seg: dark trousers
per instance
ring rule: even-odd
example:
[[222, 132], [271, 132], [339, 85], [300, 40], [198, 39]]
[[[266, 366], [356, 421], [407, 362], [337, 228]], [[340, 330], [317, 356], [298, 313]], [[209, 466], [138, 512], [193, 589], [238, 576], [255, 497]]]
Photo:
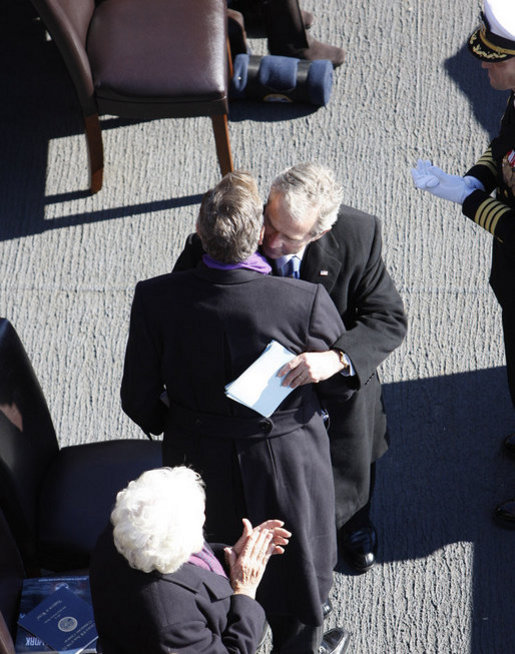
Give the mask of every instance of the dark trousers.
[[512, 402], [515, 408], [515, 305], [503, 307], [502, 319], [507, 369], [508, 385]]
[[267, 616], [267, 620], [272, 631], [272, 637], [273, 645], [272, 654], [318, 654], [318, 650], [322, 640], [323, 634], [323, 627], [306, 625], [293, 616], [286, 615], [282, 616]]
[[266, 34], [268, 38], [268, 48], [271, 54], [283, 54], [282, 49], [287, 43], [297, 49], [308, 48], [308, 42], [300, 8], [298, 0], [232, 0], [227, 4], [232, 8], [241, 12], [246, 20], [250, 14], [261, 13], [264, 22]]
[[368, 502], [349, 519], [341, 529], [348, 532], [355, 531], [365, 526], [367, 526], [370, 520], [370, 512], [372, 496], [375, 484], [376, 470], [376, 465], [374, 461], [370, 467], [370, 489]]

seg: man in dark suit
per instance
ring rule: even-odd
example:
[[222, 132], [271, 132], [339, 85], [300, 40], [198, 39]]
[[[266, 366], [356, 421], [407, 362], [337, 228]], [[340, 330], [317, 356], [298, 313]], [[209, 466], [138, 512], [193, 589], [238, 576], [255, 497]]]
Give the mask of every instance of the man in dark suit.
[[[133, 303], [121, 392], [123, 409], [145, 432], [163, 433], [163, 463], [168, 466], [191, 464], [203, 477], [207, 490], [206, 534], [210, 541], [231, 542], [237, 539], [242, 517], [246, 516], [256, 525], [273, 515], [293, 533], [287, 553], [278, 561], [271, 561], [258, 594], [273, 632], [274, 652], [285, 654], [317, 654], [322, 635], [322, 605], [328, 598], [336, 556], [334, 521], [334, 490], [331, 477], [329, 445], [317, 396], [311, 383], [295, 389], [268, 419], [225, 396], [224, 386], [241, 375], [273, 339], [295, 353], [326, 351], [344, 330], [339, 315], [323, 287], [290, 279], [279, 279], [268, 275], [270, 267], [256, 251], [263, 232], [262, 207], [254, 180], [247, 173], [231, 173], [203, 197], [196, 228], [206, 253], [197, 267], [138, 283]], [[339, 644], [326, 652], [341, 652], [347, 636], [342, 631]], [[169, 407], [160, 399], [166, 391]]]
[[[329, 414], [329, 431], [336, 496], [336, 521], [341, 552], [356, 571], [366, 571], [374, 564], [377, 545], [377, 534], [369, 516], [376, 460], [388, 449], [386, 419], [377, 367], [402, 341], [406, 332], [406, 321], [402, 301], [382, 260], [380, 224], [375, 217], [341, 204], [343, 193], [330, 170], [316, 164], [301, 164], [284, 171], [274, 180], [265, 209], [265, 231], [262, 250], [272, 264], [274, 275], [289, 274], [294, 262], [300, 279], [322, 284], [326, 288], [346, 327], [338, 335], [328, 353], [305, 353], [293, 360], [286, 370], [286, 382], [294, 385], [326, 381], [318, 387], [324, 391], [323, 404]], [[186, 248], [177, 261], [176, 270], [192, 266], [200, 256], [198, 239], [190, 236]], [[354, 392], [351, 398], [342, 386], [343, 379]], [[342, 356], [335, 357], [335, 350]]]
[[265, 234], [262, 248], [265, 255], [273, 261], [275, 274], [282, 274], [281, 269], [292, 255], [299, 258], [300, 279], [321, 283], [329, 293], [346, 327], [331, 346], [341, 353], [341, 368], [334, 367], [334, 360], [325, 354], [303, 354], [286, 366], [286, 383], [293, 385], [328, 380], [332, 385], [340, 374], [346, 375], [349, 383], [356, 391], [349, 400], [335, 392], [323, 402], [329, 414], [329, 431], [336, 496], [336, 517], [340, 547], [343, 555], [356, 570], [364, 572], [374, 564], [377, 546], [377, 535], [369, 515], [375, 472], [375, 462], [387, 449], [387, 425], [377, 368], [392, 351], [401, 344], [406, 332], [406, 320], [401, 299], [382, 259], [380, 225], [376, 218], [341, 204], [343, 194], [331, 171], [315, 164], [302, 164], [284, 171], [273, 181], [265, 211]]

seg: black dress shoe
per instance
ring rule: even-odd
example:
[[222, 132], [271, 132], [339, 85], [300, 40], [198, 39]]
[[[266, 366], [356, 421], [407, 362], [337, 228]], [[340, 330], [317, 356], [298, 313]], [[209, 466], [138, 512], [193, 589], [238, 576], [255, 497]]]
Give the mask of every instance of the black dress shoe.
[[497, 523], [501, 526], [508, 528], [515, 529], [515, 499], [510, 499], [502, 503], [497, 506], [494, 513], [494, 517]]
[[325, 633], [323, 637], [322, 642], [319, 648], [319, 654], [344, 654], [347, 650], [350, 642], [351, 634], [343, 628], [333, 628]]
[[512, 457], [515, 458], [515, 432], [510, 434], [504, 439], [504, 448], [507, 454]]
[[352, 531], [341, 530], [339, 537], [341, 554], [347, 563], [358, 572], [363, 573], [369, 570], [374, 564], [376, 559], [378, 543], [377, 534], [373, 524], [368, 524]]

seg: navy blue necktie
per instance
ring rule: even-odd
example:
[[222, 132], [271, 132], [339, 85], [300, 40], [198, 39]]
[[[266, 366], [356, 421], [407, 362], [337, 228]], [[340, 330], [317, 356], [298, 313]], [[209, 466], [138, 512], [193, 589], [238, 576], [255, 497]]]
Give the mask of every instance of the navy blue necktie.
[[294, 255], [288, 261], [283, 268], [283, 276], [288, 277], [299, 279], [300, 277], [300, 259]]

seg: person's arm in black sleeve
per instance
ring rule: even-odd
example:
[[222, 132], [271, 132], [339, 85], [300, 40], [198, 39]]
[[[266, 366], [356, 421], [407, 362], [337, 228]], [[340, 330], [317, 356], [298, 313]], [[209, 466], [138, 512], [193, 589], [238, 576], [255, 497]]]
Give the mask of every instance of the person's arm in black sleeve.
[[142, 283], [137, 284], [132, 306], [128, 339], [125, 356], [124, 368], [121, 387], [121, 396], [122, 408], [127, 415], [142, 428], [145, 433], [159, 434], [163, 432], [167, 413], [167, 408], [160, 398], [165, 389], [161, 376], [161, 354], [159, 346], [149, 328], [148, 322], [148, 313], [145, 308]]
[[356, 292], [351, 300], [353, 311], [352, 324], [347, 323], [346, 328], [331, 346], [347, 354], [354, 368], [356, 375], [355, 383], [358, 388], [372, 376], [377, 368], [395, 348], [401, 344], [407, 332], [407, 321], [402, 300], [385, 266], [382, 256], [382, 241], [379, 221], [375, 219], [374, 232], [369, 252], [363, 252], [363, 256], [368, 258]]
[[499, 196], [499, 200], [492, 198], [490, 194], [494, 188], [501, 186], [498, 179], [498, 174], [490, 147], [475, 165], [462, 177], [455, 175], [449, 175], [428, 161], [419, 160], [416, 167], [411, 171], [416, 186], [434, 195], [460, 204], [465, 215], [490, 233], [501, 242], [511, 247], [515, 247], [515, 210]]
[[485, 191], [489, 194], [495, 189], [498, 183], [496, 166], [493, 158], [491, 146], [480, 158], [465, 174], [464, 177], [470, 176], [474, 177], [482, 183]]
[[491, 197], [490, 193], [497, 185], [497, 171], [490, 147], [478, 161], [466, 174], [475, 177], [484, 184], [485, 191], [477, 190], [471, 193], [464, 201], [462, 207], [463, 214], [485, 229], [501, 242], [515, 249], [515, 210], [500, 200]]

